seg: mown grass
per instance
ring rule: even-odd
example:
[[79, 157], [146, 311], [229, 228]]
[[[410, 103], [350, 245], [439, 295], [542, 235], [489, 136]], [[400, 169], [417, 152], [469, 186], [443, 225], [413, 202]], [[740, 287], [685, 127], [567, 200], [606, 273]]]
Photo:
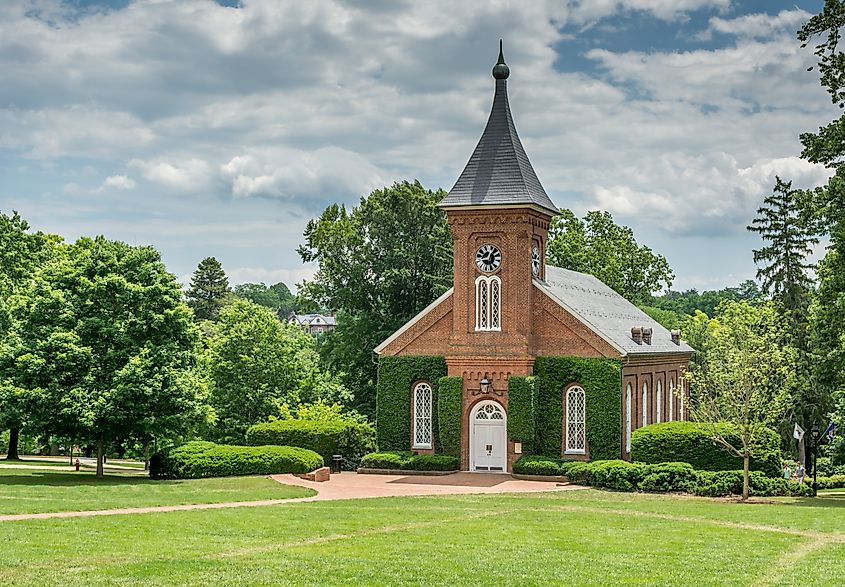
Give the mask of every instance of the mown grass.
[[312, 490], [283, 485], [266, 477], [257, 476], [253, 477], [160, 481], [133, 474], [108, 474], [102, 479], [96, 479], [93, 471], [67, 472], [40, 471], [23, 468], [0, 468], [0, 514], [38, 513], [45, 512], [95, 510], [116, 508], [277, 499], [284, 499], [313, 495]]
[[295, 503], [269, 507], [0, 523], [5, 548], [0, 549], [0, 585], [347, 585], [825, 585], [838, 584], [845, 563], [845, 499], [777, 499], [766, 503], [740, 504], [722, 500], [620, 493], [589, 490], [548, 494], [457, 496]]

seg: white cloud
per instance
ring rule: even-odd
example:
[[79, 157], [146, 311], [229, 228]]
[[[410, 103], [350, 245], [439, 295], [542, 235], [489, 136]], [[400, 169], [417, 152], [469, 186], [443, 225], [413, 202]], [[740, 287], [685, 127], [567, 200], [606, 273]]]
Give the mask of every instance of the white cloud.
[[146, 180], [176, 191], [196, 193], [201, 192], [209, 186], [212, 174], [212, 167], [208, 162], [197, 158], [190, 158], [172, 162], [158, 160], [148, 161], [133, 159], [129, 161], [129, 166], [140, 170]]
[[98, 190], [99, 191], [103, 191], [110, 188], [121, 190], [131, 190], [135, 188], [136, 184], [135, 180], [125, 175], [114, 175], [106, 178]]
[[776, 15], [772, 15], [764, 13], [757, 13], [744, 15], [731, 19], [716, 17], [710, 19], [708, 29], [701, 34], [699, 38], [710, 39], [713, 32], [744, 37], [751, 37], [764, 38], [786, 32], [794, 35], [795, 31], [810, 19], [812, 15], [804, 10], [796, 8], [792, 10], [784, 10]]

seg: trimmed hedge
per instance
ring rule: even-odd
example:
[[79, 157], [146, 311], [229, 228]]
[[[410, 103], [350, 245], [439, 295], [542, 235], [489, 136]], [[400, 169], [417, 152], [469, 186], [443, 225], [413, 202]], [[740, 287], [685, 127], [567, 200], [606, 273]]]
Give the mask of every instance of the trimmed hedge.
[[334, 454], [344, 455], [344, 468], [354, 470], [364, 455], [375, 450], [375, 430], [370, 424], [343, 421], [308, 420], [288, 419], [253, 425], [246, 431], [246, 441], [248, 445], [255, 446], [273, 445], [297, 447], [308, 449], [320, 454], [328, 464]]
[[424, 455], [414, 454], [408, 451], [389, 451], [367, 454], [361, 460], [361, 468], [396, 470], [427, 471], [454, 471], [460, 468], [459, 458], [453, 456], [445, 455]]
[[462, 399], [463, 377], [442, 377], [438, 380], [437, 403], [437, 412], [439, 432], [439, 443], [435, 444], [436, 452], [455, 457], [460, 457]]
[[511, 376], [508, 381], [508, 408], [507, 431], [508, 437], [513, 441], [522, 443], [524, 452], [533, 453], [536, 449], [536, 415], [537, 393], [536, 377]]
[[158, 479], [173, 479], [292, 473], [307, 473], [323, 466], [323, 458], [315, 452], [307, 449], [285, 446], [242, 446], [220, 445], [211, 442], [193, 441], [164, 453], [154, 453], [150, 463], [150, 477]]
[[557, 476], [566, 476], [569, 468], [579, 462], [536, 455], [525, 455], [513, 463], [513, 473], [517, 474], [526, 475]]
[[[378, 371], [376, 421], [378, 446], [380, 450], [407, 450], [411, 441], [411, 423], [410, 419], [412, 386], [415, 382], [423, 380], [430, 382], [433, 389], [433, 406], [437, 406], [438, 380], [448, 374], [445, 359], [441, 356], [391, 356], [379, 358]], [[438, 421], [438, 410], [433, 410], [432, 434], [434, 435], [434, 446], [438, 447], [440, 443]]]
[[621, 450], [621, 362], [616, 359], [564, 357], [536, 357], [533, 373], [539, 386], [538, 399], [536, 410], [539, 451], [543, 455], [559, 457], [561, 453], [563, 426], [563, 393], [568, 384], [577, 383], [584, 388], [586, 403], [586, 432], [591, 459], [610, 459], [619, 457]]
[[[836, 489], [845, 488], [845, 474], [838, 474], [827, 477], [817, 477], [818, 489]], [[812, 484], [812, 477], [805, 477], [805, 484]]]
[[[633, 461], [648, 463], [675, 461], [690, 463], [696, 470], [711, 471], [722, 471], [742, 469], [742, 459], [731, 454], [723, 447], [714, 442], [709, 433], [709, 424], [676, 421], [649, 425], [633, 431], [631, 442], [631, 457]], [[767, 433], [762, 445], [750, 462], [750, 470], [759, 471], [770, 477], [777, 477], [781, 471], [780, 436], [771, 429]], [[739, 439], [729, 424], [719, 424], [725, 435], [738, 447]]]
[[[567, 476], [571, 482], [623, 491], [637, 491], [658, 492], [677, 491], [691, 493], [696, 495], [717, 497], [742, 494], [743, 476], [742, 471], [696, 471], [690, 464], [681, 462], [653, 464], [648, 464], [618, 460], [577, 462], [568, 468]], [[750, 496], [807, 496], [810, 491], [808, 486], [776, 477], [768, 477], [758, 470], [750, 473]]]

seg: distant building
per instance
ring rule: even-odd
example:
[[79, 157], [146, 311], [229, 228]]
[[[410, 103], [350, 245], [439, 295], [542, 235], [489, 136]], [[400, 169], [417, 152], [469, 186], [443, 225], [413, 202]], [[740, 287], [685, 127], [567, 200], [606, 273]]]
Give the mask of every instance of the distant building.
[[306, 332], [313, 335], [320, 334], [334, 330], [336, 326], [336, 317], [332, 314], [327, 315], [314, 313], [302, 314], [297, 314], [292, 312], [289, 316], [288, 323], [297, 325]]

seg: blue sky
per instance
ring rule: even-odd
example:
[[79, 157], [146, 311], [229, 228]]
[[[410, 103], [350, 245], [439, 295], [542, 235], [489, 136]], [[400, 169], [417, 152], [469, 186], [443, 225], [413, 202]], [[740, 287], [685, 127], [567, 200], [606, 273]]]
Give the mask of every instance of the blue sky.
[[638, 239], [666, 256], [677, 273], [674, 289], [710, 289], [733, 285], [755, 274], [751, 250], [760, 243], [744, 229], [778, 174], [805, 188], [824, 182], [828, 171], [800, 160], [798, 135], [839, 116], [818, 82], [810, 49], [801, 50], [793, 33], [823, 2], [700, 0], [607, 0], [512, 2], [277, 1], [214, 2], [210, 0], [1, 0], [0, 17], [0, 211], [18, 210], [36, 228], [73, 238], [97, 234], [158, 248], [169, 268], [185, 282], [203, 256], [219, 257], [233, 283], [253, 281], [297, 283], [315, 271], [295, 255], [305, 223], [333, 201], [353, 205], [369, 191], [397, 180], [418, 178], [426, 187], [450, 189], [482, 132], [492, 98], [492, 69], [499, 37], [504, 38], [512, 110], [520, 135], [542, 183], [556, 204], [576, 210], [604, 209], [635, 230]]

